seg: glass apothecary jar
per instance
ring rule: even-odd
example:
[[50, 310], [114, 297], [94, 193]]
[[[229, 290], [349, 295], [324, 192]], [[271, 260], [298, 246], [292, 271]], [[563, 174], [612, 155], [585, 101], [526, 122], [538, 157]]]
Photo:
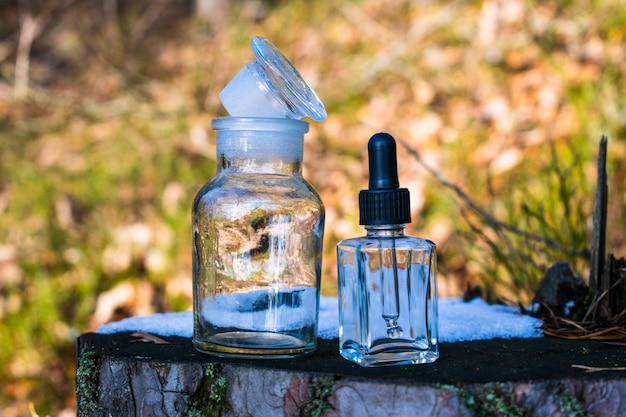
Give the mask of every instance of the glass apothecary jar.
[[196, 195], [192, 210], [194, 305], [194, 346], [201, 351], [220, 356], [259, 357], [294, 357], [312, 352], [316, 346], [324, 220], [324, 207], [318, 194], [302, 175], [304, 133], [308, 131], [308, 122], [293, 119], [248, 117], [224, 117], [213, 120], [213, 127], [217, 133], [217, 173]]

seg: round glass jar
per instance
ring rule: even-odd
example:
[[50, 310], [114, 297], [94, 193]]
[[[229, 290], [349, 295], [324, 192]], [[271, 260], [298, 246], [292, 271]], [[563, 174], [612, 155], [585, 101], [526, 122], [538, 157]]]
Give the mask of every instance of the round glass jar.
[[224, 117], [213, 120], [213, 127], [217, 133], [217, 174], [196, 194], [192, 210], [194, 308], [194, 346], [200, 351], [220, 356], [253, 357], [294, 357], [312, 352], [316, 346], [324, 220], [324, 208], [318, 193], [302, 176], [303, 141], [309, 125], [306, 121], [278, 118]]

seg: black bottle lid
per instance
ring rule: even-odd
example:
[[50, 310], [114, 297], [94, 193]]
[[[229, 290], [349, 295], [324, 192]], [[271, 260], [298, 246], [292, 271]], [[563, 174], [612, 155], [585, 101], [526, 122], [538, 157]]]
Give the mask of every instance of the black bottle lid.
[[387, 133], [377, 133], [371, 137], [368, 144], [369, 164], [369, 190], [361, 190], [359, 195], [360, 225], [366, 225], [406, 224], [411, 222], [409, 192], [408, 188], [399, 188], [395, 139]]

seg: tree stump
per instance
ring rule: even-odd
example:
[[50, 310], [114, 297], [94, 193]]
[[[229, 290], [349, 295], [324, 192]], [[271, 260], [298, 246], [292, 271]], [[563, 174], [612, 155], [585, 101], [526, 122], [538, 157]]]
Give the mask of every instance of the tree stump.
[[171, 344], [135, 343], [129, 333], [106, 335], [89, 333], [79, 336], [78, 343], [77, 397], [78, 416], [239, 416], [322, 416], [326, 417], [377, 416], [445, 417], [483, 415], [565, 416], [587, 412], [597, 417], [626, 415], [626, 349], [597, 342], [565, 340], [550, 338], [492, 340], [441, 344], [441, 358], [435, 364], [373, 368], [362, 368], [339, 357], [337, 340], [321, 340], [317, 352], [307, 357], [283, 360], [230, 360], [208, 356], [195, 351], [190, 339], [175, 337], [163, 338]]

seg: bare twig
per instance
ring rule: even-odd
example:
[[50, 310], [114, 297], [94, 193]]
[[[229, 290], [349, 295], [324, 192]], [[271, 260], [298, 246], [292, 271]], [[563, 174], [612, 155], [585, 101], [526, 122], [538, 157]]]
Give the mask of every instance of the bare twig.
[[596, 309], [599, 302], [605, 297], [609, 295], [610, 291], [617, 287], [622, 282], [623, 278], [621, 278], [614, 283], [613, 283], [611, 287], [607, 290], [602, 292], [599, 296], [595, 297], [595, 298], [592, 303], [589, 307], [582, 321], [586, 321], [589, 317], [587, 317], [591, 314], [595, 314]]
[[343, 14], [355, 27], [362, 28], [363, 36], [368, 38], [373, 42], [380, 43], [385, 45], [379, 52], [362, 64], [361, 68], [355, 73], [359, 74], [353, 81], [353, 85], [363, 86], [369, 83], [383, 71], [392, 71], [410, 80], [415, 78], [414, 68], [402, 64], [407, 53], [414, 53], [416, 45], [429, 34], [449, 24], [457, 16], [450, 10], [443, 10], [435, 13], [431, 13], [414, 20], [411, 26], [403, 35], [399, 37], [378, 23], [377, 19], [368, 15], [359, 7], [354, 6], [349, 2], [338, 2], [337, 7], [339, 12]]
[[15, 67], [14, 88], [14, 97], [17, 99], [23, 99], [28, 95], [29, 85], [30, 55], [33, 42], [42, 31], [49, 18], [49, 9], [41, 13], [36, 17], [33, 17], [29, 0], [22, 0], [19, 2], [20, 10], [20, 30]]
[[588, 373], [598, 372], [609, 371], [626, 371], [626, 367], [594, 367], [582, 365], [578, 365], [574, 364], [570, 367], [575, 368], [583, 369]]
[[129, 43], [134, 44], [144, 37], [146, 33], [154, 24], [159, 18], [167, 6], [167, 2], [161, 0], [150, 2], [148, 7], [142, 15], [138, 16], [129, 34]]
[[15, 66], [14, 91], [15, 98], [23, 98], [27, 95], [28, 90], [30, 59], [30, 50], [37, 31], [37, 24], [30, 11], [30, 7], [23, 7], [24, 11], [20, 15], [20, 32], [18, 44], [17, 56]]
[[[458, 198], [482, 218], [485, 223], [496, 230], [504, 230], [532, 241], [546, 244], [548, 246], [557, 250], [568, 252], [567, 248], [563, 245], [555, 240], [526, 231], [507, 223], [502, 222], [491, 215], [470, 198], [461, 188], [447, 179], [441, 174], [424, 162], [419, 153], [402, 140], [398, 140], [415, 160], [421, 165], [438, 181], [444, 186], [454, 192]], [[575, 253], [577, 256], [584, 257], [588, 255], [588, 251], [582, 250]]]

